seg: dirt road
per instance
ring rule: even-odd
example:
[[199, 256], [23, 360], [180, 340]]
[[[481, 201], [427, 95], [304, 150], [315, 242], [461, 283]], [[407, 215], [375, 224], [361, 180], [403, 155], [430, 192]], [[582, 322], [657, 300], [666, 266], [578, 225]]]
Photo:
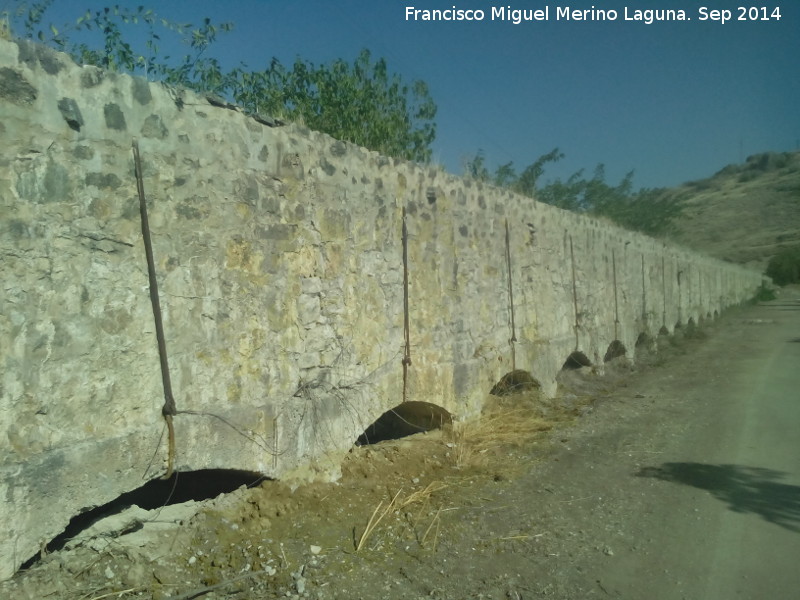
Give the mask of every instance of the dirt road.
[[[642, 397], [643, 410], [610, 401], [596, 410], [594, 419], [583, 422], [569, 452], [570, 472], [549, 472], [554, 481], [565, 475], [572, 482], [564, 488], [576, 496], [603, 496], [603, 500], [577, 500], [575, 509], [564, 518], [594, 534], [585, 544], [606, 549], [606, 560], [585, 552], [575, 562], [575, 571], [585, 573], [585, 583], [573, 589], [574, 597], [589, 597], [710, 600], [800, 598], [800, 376], [800, 299], [790, 297], [739, 312], [706, 340], [663, 370], [632, 378], [628, 392]], [[607, 524], [607, 537], [599, 536], [602, 521]], [[601, 592], [590, 589], [593, 581]]]
[[[647, 542], [635, 551], [623, 552], [598, 575], [608, 591], [622, 598], [695, 598], [709, 600], [743, 598], [800, 598], [800, 383], [800, 302], [785, 300], [747, 311], [738, 319], [742, 326], [725, 328], [693, 357], [694, 366], [675, 387], [665, 380], [666, 402], [678, 407], [677, 420], [686, 419], [687, 425], [662, 441], [661, 452], [645, 462], [629, 493], [642, 492], [647, 513], [631, 515]], [[686, 393], [685, 402], [676, 402], [675, 393]], [[658, 381], [650, 385], [651, 393], [658, 393]]]
[[272, 480], [208, 501], [144, 511], [135, 506], [114, 516], [105, 532], [76, 534], [66, 549], [51, 554], [0, 588], [0, 598], [187, 598], [222, 599], [306, 598], [319, 600], [462, 599], [781, 600], [800, 597], [800, 289], [767, 304], [730, 311], [721, 320], [659, 340], [659, 353], [639, 355], [637, 365], [611, 364], [602, 378], [586, 369], [566, 374], [559, 399], [510, 397], [496, 418], [488, 414], [476, 427], [426, 434], [353, 449], [339, 484], [315, 484], [294, 490]]

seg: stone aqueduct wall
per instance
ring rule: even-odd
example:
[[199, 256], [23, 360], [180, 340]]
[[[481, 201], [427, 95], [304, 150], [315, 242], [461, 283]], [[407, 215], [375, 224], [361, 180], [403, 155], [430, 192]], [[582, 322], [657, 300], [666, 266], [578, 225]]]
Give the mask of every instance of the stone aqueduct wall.
[[404, 336], [402, 209], [407, 209], [411, 357], [407, 399], [433, 402], [459, 417], [475, 414], [492, 385], [513, 368], [505, 229], [508, 221], [514, 309], [516, 367], [530, 371], [550, 395], [555, 392], [555, 374], [574, 350], [599, 365], [613, 340], [632, 353], [639, 336], [710, 316], [755, 294], [762, 276], [581, 216], [424, 167], [394, 160], [294, 125], [272, 126], [193, 94], [172, 92], [157, 84], [75, 65], [65, 56], [31, 44], [0, 40], [0, 251], [2, 274], [0, 311], [0, 578], [8, 577], [82, 510], [103, 504], [164, 472], [163, 395], [138, 208], [131, 144], [139, 139], [175, 398], [180, 413], [175, 419], [179, 470], [226, 468], [257, 471], [274, 478], [334, 476], [344, 452], [378, 415], [402, 401]]

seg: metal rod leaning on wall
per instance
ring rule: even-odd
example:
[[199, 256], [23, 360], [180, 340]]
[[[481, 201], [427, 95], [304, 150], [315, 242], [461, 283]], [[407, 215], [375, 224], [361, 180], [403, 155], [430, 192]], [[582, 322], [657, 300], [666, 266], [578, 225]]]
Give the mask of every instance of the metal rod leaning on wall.
[[165, 401], [161, 412], [166, 422], [168, 430], [168, 463], [167, 470], [162, 479], [170, 479], [174, 468], [175, 446], [175, 438], [172, 417], [177, 414], [176, 406], [172, 392], [164, 332], [155, 269], [147, 212], [138, 142], [134, 139], [132, 144], [138, 193], [139, 198], [142, 230], [148, 269], [149, 287], [151, 303], [153, 309], [160, 362]]
[[666, 284], [665, 261], [665, 257], [662, 251], [661, 263], [662, 261], [662, 267], [661, 271], [662, 275], [662, 298], [663, 302], [662, 319], [662, 327], [666, 327]]
[[509, 341], [511, 347], [512, 359], [512, 370], [516, 370], [515, 351], [515, 344], [517, 340], [515, 333], [515, 318], [513, 292], [512, 270], [511, 263], [510, 236], [508, 221], [506, 217], [505, 222], [505, 238], [507, 265], [508, 285], [511, 324], [511, 337]]
[[619, 326], [618, 295], [616, 267], [615, 250], [612, 247], [612, 268], [613, 276], [614, 298], [615, 315], [614, 328], [614, 339], [617, 340], [619, 339], [619, 331], [618, 333]]
[[677, 323], [683, 323], [682, 291], [682, 287], [681, 276], [683, 272], [680, 268], [680, 263], [676, 257], [675, 263], [675, 267], [677, 283], [677, 297], [678, 295], [677, 310], [678, 315], [677, 318]]
[[402, 240], [403, 262], [403, 286], [404, 308], [404, 356], [402, 361], [403, 367], [403, 402], [407, 402], [407, 390], [408, 368], [411, 364], [410, 343], [409, 309], [408, 288], [408, 232], [406, 222], [406, 210], [403, 206], [402, 213]]
[[698, 274], [698, 281], [697, 292], [694, 305], [699, 317], [705, 317], [706, 313], [704, 310], [705, 305], [703, 301], [703, 284], [705, 281], [707, 287], [708, 275], [704, 268], [697, 266], [696, 270]]
[[643, 323], [647, 323], [647, 298], [646, 291], [645, 268], [645, 264], [644, 253], [641, 256], [641, 263], [642, 285], [642, 319]]
[[575, 345], [575, 349], [577, 352], [579, 345], [579, 316], [577, 295], [575, 263], [574, 255], [573, 240], [571, 235], [569, 235], [571, 264], [572, 282], [574, 315]]

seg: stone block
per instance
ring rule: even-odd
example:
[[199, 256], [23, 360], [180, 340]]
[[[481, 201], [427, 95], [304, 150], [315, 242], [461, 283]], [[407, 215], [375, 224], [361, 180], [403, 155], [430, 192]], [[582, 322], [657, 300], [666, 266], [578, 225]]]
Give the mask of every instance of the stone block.
[[19, 72], [13, 69], [3, 66], [0, 70], [0, 98], [17, 105], [24, 106], [32, 105], [35, 101], [37, 97], [37, 92], [35, 87]]

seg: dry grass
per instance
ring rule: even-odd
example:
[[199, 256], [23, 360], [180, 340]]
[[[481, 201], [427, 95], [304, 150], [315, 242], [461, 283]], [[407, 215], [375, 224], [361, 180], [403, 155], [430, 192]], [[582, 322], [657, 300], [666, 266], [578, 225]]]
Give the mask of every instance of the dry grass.
[[[554, 422], [540, 417], [537, 405], [539, 398], [536, 391], [491, 399], [480, 418], [471, 421], [448, 424], [444, 428], [442, 441], [447, 445], [454, 467], [459, 470], [491, 468], [495, 473], [508, 468], [509, 449], [527, 447], [543, 432], [552, 429]], [[385, 497], [375, 507], [360, 536], [354, 535], [354, 545], [357, 553], [367, 549], [377, 550], [387, 539], [413, 537], [421, 547], [435, 551], [442, 526], [442, 514], [448, 510], [436, 498], [437, 493], [453, 487], [445, 497], [452, 499], [459, 494], [458, 488], [467, 481], [466, 477], [458, 476], [447, 482], [433, 481], [421, 489], [405, 494], [400, 490], [389, 499]]]
[[449, 486], [439, 481], [434, 481], [429, 484], [423, 489], [415, 492], [411, 494], [402, 501], [399, 506], [400, 508], [404, 508], [410, 505], [419, 503], [424, 505], [429, 501], [432, 494], [444, 489]]
[[441, 506], [436, 512], [433, 518], [419, 541], [420, 545], [424, 547], [426, 541], [432, 529], [435, 527], [433, 538], [432, 549], [435, 552], [441, 525], [440, 517], [442, 510]]
[[542, 432], [552, 429], [554, 422], [539, 417], [534, 405], [538, 397], [536, 393], [512, 395], [502, 400], [493, 400], [480, 418], [465, 422], [455, 423], [450, 431], [454, 452], [454, 462], [458, 468], [484, 466], [503, 449], [527, 446]]
[[435, 551], [437, 541], [441, 525], [440, 517], [442, 510], [441, 506], [437, 509], [426, 529], [420, 537], [419, 530], [419, 524], [422, 522], [424, 514], [430, 514], [430, 510], [431, 498], [433, 494], [448, 487], [444, 482], [434, 481], [425, 488], [414, 493], [405, 499], [401, 506], [405, 507], [415, 504], [419, 504], [419, 509], [410, 524], [416, 538], [420, 546], [424, 548], [429, 536], [433, 529], [433, 535], [432, 550]]
[[402, 510], [418, 504], [420, 507], [410, 524], [418, 541], [422, 547], [433, 529], [434, 531], [434, 548], [438, 537], [440, 522], [439, 518], [442, 508], [438, 509], [422, 535], [420, 536], [417, 531], [424, 512], [429, 508], [432, 495], [448, 487], [447, 485], [439, 481], [435, 481], [428, 484], [424, 489], [418, 490], [405, 497], [401, 497], [402, 489], [398, 491], [386, 506], [381, 500], [375, 508], [362, 533], [355, 542], [356, 553], [361, 551], [387, 516], [393, 513], [398, 513]]
[[361, 551], [366, 542], [380, 523], [389, 513], [393, 511], [397, 502], [399, 496], [402, 490], [399, 490], [385, 508], [383, 508], [383, 501], [379, 502], [367, 523], [364, 530], [357, 540], [355, 547], [356, 552]]

